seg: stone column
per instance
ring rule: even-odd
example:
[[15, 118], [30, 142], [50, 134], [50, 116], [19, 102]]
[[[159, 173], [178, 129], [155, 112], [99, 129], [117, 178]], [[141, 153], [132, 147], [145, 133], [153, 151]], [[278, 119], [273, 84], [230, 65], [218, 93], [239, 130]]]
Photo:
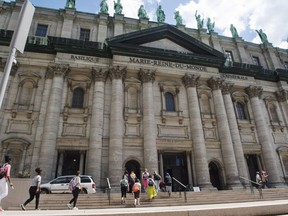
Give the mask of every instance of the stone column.
[[61, 176], [62, 174], [62, 170], [64, 158], [64, 151], [58, 151], [59, 157], [58, 167], [57, 172], [57, 176]]
[[[163, 154], [160, 150], [159, 154], [159, 158], [160, 168], [159, 174], [162, 176], [162, 180], [164, 180], [166, 171], [164, 171], [163, 156]], [[152, 172], [149, 173], [152, 174]]]
[[263, 161], [265, 165], [266, 171], [269, 176], [269, 181], [272, 186], [280, 185], [284, 182], [281, 181], [280, 174], [278, 169], [278, 165], [280, 168], [280, 164], [276, 164], [276, 160], [278, 161], [276, 156], [276, 152], [273, 147], [273, 142], [274, 144], [271, 134], [271, 132], [268, 127], [269, 123], [265, 121], [265, 119], [262, 111], [261, 104], [259, 99], [262, 94], [263, 90], [262, 87], [256, 86], [249, 86], [249, 87], [245, 89], [250, 99], [251, 104], [256, 126], [258, 136], [262, 151]]
[[153, 83], [155, 79], [155, 72], [150, 70], [142, 69], [140, 69], [139, 76], [139, 80], [143, 81], [142, 82], [143, 102], [142, 101], [143, 109], [143, 127], [144, 149], [144, 167], [146, 167], [151, 174], [154, 170], [158, 170], [157, 156], [156, 135], [156, 131], [157, 131], [156, 127], [154, 110], [153, 89]]
[[80, 155], [79, 168], [80, 173], [83, 174], [84, 172], [82, 171], [84, 171], [83, 167], [84, 169], [84, 162], [85, 152], [84, 151], [80, 151]]
[[118, 66], [110, 69], [110, 73], [109, 74], [112, 81], [111, 100], [110, 126], [110, 132], [109, 155], [109, 176], [111, 187], [119, 187], [119, 179], [123, 174], [122, 165], [123, 167], [123, 136], [124, 126], [123, 113], [124, 93], [123, 80], [126, 76], [126, 68], [121, 68]]
[[187, 169], [188, 177], [188, 183], [192, 185], [193, 185], [192, 174], [191, 160], [190, 159], [191, 152], [186, 152]]
[[212, 187], [210, 180], [207, 157], [203, 128], [201, 116], [200, 109], [196, 87], [198, 82], [199, 77], [190, 74], [186, 74], [182, 79], [182, 81], [186, 88], [188, 101], [188, 108], [190, 119], [191, 135], [193, 146], [193, 155], [195, 164], [196, 180], [195, 184], [202, 188], [208, 188]]
[[103, 13], [99, 13], [99, 18], [98, 35], [97, 42], [99, 42], [104, 43], [104, 42], [107, 37], [107, 29], [109, 14]]
[[55, 171], [56, 167], [53, 167], [56, 165], [54, 160], [56, 152], [56, 147], [57, 139], [59, 132], [59, 123], [60, 113], [62, 101], [62, 94], [64, 82], [64, 78], [69, 70], [69, 65], [59, 64], [49, 65], [48, 70], [49, 78], [53, 77], [53, 81], [50, 94], [47, 110], [43, 133], [42, 138], [42, 142], [40, 150], [39, 165], [43, 170], [42, 176], [44, 181], [51, 179], [55, 176]]
[[214, 104], [215, 108], [218, 131], [220, 138], [222, 155], [224, 166], [226, 177], [226, 182], [228, 187], [231, 188], [236, 187], [240, 187], [240, 182], [238, 176], [239, 176], [235, 157], [233, 145], [229, 127], [228, 120], [221, 91], [222, 83], [223, 85], [223, 80], [219, 78], [212, 78], [208, 80], [208, 84], [212, 90]]
[[18, 170], [23, 173], [24, 172], [24, 168], [25, 162], [27, 152], [27, 148], [25, 145], [23, 149], [21, 161], [19, 165], [19, 169]]
[[228, 119], [229, 126], [232, 139], [233, 146], [236, 160], [239, 174], [240, 176], [245, 178], [248, 179], [249, 177], [246, 161], [244, 155], [240, 134], [238, 127], [237, 121], [233, 104], [230, 93], [232, 88], [233, 84], [229, 83], [224, 83], [222, 87], [222, 90], [224, 102]]
[[95, 181], [96, 185], [100, 186], [101, 178], [102, 151], [103, 126], [104, 122], [104, 97], [105, 81], [107, 77], [108, 71], [103, 69], [98, 69], [92, 68], [92, 76], [94, 80], [94, 85], [93, 98], [92, 109], [91, 114], [92, 112], [90, 127], [90, 134], [89, 149], [87, 153], [87, 162], [86, 160], [87, 168], [86, 173], [93, 176]]
[[[35, 167], [37, 167], [39, 162], [39, 158], [42, 140], [42, 134], [44, 133], [45, 121], [47, 111], [49, 103], [49, 99], [50, 91], [52, 87], [52, 78], [49, 69], [46, 73], [45, 81], [42, 96], [42, 100], [39, 113], [37, 131], [36, 130], [35, 140], [33, 148], [33, 152], [32, 156], [30, 169], [30, 173], [34, 173]], [[44, 172], [46, 170], [43, 170], [43, 174]]]

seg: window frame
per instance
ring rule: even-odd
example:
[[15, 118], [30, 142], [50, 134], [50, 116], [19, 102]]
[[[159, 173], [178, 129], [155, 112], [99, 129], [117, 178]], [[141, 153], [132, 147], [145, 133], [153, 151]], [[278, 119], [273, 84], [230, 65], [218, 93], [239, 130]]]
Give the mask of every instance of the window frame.
[[[37, 24], [36, 30], [35, 32], [35, 36], [38, 37], [47, 37], [48, 31], [48, 25], [44, 24]], [[45, 34], [42, 33], [45, 32]]]

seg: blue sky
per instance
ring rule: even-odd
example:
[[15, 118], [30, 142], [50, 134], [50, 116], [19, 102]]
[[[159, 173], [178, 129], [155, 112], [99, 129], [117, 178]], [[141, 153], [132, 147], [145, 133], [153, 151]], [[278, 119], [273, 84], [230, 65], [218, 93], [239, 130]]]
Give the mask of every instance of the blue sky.
[[[121, 0], [123, 7], [123, 14], [127, 17], [138, 18], [137, 13], [141, 4], [143, 4], [151, 20], [156, 21], [156, 14], [157, 5], [161, 5], [166, 15], [166, 23], [175, 25], [174, 12], [179, 11], [183, 19], [183, 24], [190, 28], [197, 28], [195, 17], [196, 9], [204, 20], [206, 28], [206, 21], [209, 17], [215, 21], [215, 32], [221, 35], [231, 37], [230, 24], [232, 24], [236, 27], [239, 34], [245, 41], [256, 43], [261, 43], [260, 39], [255, 30], [263, 29], [263, 31], [267, 34], [269, 42], [271, 42], [274, 46], [288, 49], [288, 45], [287, 41], [288, 35], [287, 14], [288, 4], [288, 0], [250, 0], [248, 3], [247, 0]], [[76, 9], [79, 11], [93, 13], [98, 13], [99, 11], [100, 0], [76, 0]], [[65, 7], [66, 0], [29, 0], [36, 6], [59, 9]], [[112, 17], [114, 13], [113, 4], [113, 0], [107, 0], [109, 7], [109, 13]]]

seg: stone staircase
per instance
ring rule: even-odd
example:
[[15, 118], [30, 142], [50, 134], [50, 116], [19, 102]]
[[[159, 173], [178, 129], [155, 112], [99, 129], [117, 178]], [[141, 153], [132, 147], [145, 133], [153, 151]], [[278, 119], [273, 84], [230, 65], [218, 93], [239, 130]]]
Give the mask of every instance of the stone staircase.
[[[263, 199], [260, 199], [258, 189], [253, 189], [255, 191], [238, 189], [238, 190], [211, 191], [191, 192], [186, 192], [186, 199], [184, 192], [173, 192], [170, 198], [169, 198], [167, 193], [161, 192], [156, 197], [151, 203], [148, 199], [147, 194], [142, 193], [140, 199], [141, 207], [154, 207], [177, 206], [193, 205], [214, 204], [248, 202], [259, 201], [280, 200], [284, 200], [288, 198], [288, 188], [275, 188], [271, 189], [263, 189]], [[109, 202], [107, 193], [97, 193], [95, 194], [80, 194], [78, 199], [77, 206], [80, 209], [93, 209], [126, 208], [133, 207], [134, 199], [133, 194], [127, 194], [126, 204], [121, 204], [120, 193], [110, 193], [110, 204]], [[41, 194], [40, 201], [40, 208], [43, 210], [62, 210], [67, 209], [67, 204], [72, 197], [72, 194]], [[33, 210], [35, 205], [34, 200], [27, 206], [27, 210]], [[20, 210], [19, 204], [18, 206], [10, 206], [8, 210]]]

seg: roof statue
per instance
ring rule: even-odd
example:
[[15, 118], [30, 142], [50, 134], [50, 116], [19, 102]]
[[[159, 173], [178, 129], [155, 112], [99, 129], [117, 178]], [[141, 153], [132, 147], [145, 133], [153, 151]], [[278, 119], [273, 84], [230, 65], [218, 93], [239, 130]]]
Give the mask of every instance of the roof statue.
[[70, 8], [75, 9], [75, 1], [77, 0], [67, 0], [66, 3], [66, 8]]
[[143, 5], [141, 5], [138, 10], [138, 15], [139, 19], [149, 19], [149, 18], [147, 14], [146, 10], [145, 10]]
[[183, 25], [183, 21], [181, 16], [179, 12], [180, 11], [176, 11], [174, 14], [174, 17], [176, 21], [176, 25]]
[[165, 14], [161, 7], [161, 5], [159, 5], [156, 11], [157, 19], [158, 22], [163, 23], [165, 20]]
[[122, 14], [123, 7], [120, 1], [121, 0], [117, 0], [117, 2], [114, 1], [114, 6], [115, 14]]
[[258, 34], [263, 44], [265, 45], [269, 43], [268, 40], [267, 36], [263, 31], [261, 28], [259, 31], [257, 29], [256, 31]]
[[197, 25], [198, 29], [202, 29], [204, 24], [204, 18], [201, 19], [201, 15], [199, 13], [197, 16], [197, 9], [195, 15], [195, 16], [197, 23]]
[[215, 22], [212, 23], [211, 19], [209, 18], [208, 17], [207, 24], [207, 28], [209, 33], [214, 32], [214, 30]]
[[239, 37], [236, 27], [232, 24], [230, 26], [230, 30], [233, 38]]
[[100, 4], [100, 12], [103, 13], [108, 13], [108, 7], [107, 0], [102, 0]]

